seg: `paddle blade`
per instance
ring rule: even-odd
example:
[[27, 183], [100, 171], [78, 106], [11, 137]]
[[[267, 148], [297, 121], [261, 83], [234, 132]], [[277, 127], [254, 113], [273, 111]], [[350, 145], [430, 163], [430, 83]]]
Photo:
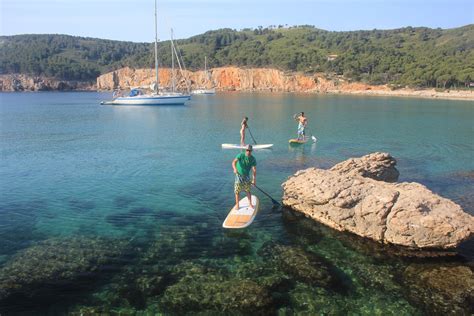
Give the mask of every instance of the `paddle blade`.
[[316, 140], [318, 139], [314, 136], [312, 136], [313, 143], [314, 142], [318, 141]]

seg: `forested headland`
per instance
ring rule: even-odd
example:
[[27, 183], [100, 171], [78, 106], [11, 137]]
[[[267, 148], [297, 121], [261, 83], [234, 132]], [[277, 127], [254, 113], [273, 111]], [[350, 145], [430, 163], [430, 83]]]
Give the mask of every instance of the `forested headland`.
[[[340, 32], [325, 31], [311, 26], [298, 26], [292, 27], [274, 26], [240, 30], [222, 29], [175, 41], [188, 69], [195, 70], [204, 68], [204, 56], [207, 56], [210, 67], [233, 66], [274, 68], [288, 72], [323, 73], [329, 77], [341, 76], [350, 81], [363, 82], [374, 85], [388, 84], [394, 87], [443, 88], [464, 88], [474, 81], [474, 24], [452, 29], [438, 29], [405, 27], [401, 29]], [[0, 37], [0, 75], [17, 73], [50, 77], [67, 80], [92, 81], [101, 74], [127, 66], [135, 68], [154, 67], [153, 43], [139, 43], [88, 38], [64, 35], [18, 35]], [[159, 58], [161, 66], [170, 66], [171, 60], [169, 41], [159, 42]]]

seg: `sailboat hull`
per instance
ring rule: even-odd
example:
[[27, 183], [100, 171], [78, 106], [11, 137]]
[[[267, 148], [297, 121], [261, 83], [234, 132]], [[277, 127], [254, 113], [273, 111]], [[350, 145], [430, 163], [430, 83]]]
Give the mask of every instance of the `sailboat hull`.
[[133, 97], [119, 97], [108, 103], [114, 105], [184, 105], [186, 101], [190, 100], [190, 95], [181, 95], [177, 96], [173, 95], [166, 96], [158, 95], [149, 95], [151, 96], [143, 95]]

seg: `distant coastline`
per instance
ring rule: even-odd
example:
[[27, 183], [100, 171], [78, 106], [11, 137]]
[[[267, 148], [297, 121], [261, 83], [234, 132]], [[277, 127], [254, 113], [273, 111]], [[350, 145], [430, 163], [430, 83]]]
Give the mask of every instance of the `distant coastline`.
[[[392, 89], [386, 85], [373, 85], [357, 82], [349, 82], [341, 78], [328, 78], [323, 74], [306, 75], [301, 73], [290, 73], [268, 68], [253, 68], [222, 67], [209, 70], [217, 91], [255, 92], [255, 91], [299, 93], [332, 94], [389, 97], [410, 97], [436, 99], [463, 100], [474, 101], [474, 89], [468, 90], [452, 90], [418, 89], [408, 88]], [[23, 74], [10, 74], [0, 75], [0, 92], [59, 91], [111, 91], [115, 89], [126, 89], [139, 86], [149, 86], [154, 78], [153, 69], [135, 69], [127, 67], [98, 76], [96, 82], [88, 81], [74, 81], [62, 80], [40, 76], [31, 76]], [[191, 82], [193, 88], [203, 86], [206, 82], [204, 71], [187, 71], [186, 74]], [[161, 85], [165, 86], [169, 84], [170, 76], [170, 69], [160, 69]]]

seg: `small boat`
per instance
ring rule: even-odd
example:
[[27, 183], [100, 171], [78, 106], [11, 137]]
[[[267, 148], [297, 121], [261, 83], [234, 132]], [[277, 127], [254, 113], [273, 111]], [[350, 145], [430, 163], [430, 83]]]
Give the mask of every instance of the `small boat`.
[[[210, 89], [204, 88], [199, 88], [201, 89], [196, 89], [191, 92], [192, 95], [214, 95], [216, 92], [215, 88], [208, 88]], [[207, 82], [211, 82], [212, 83], [211, 77], [207, 69], [207, 58], [205, 55], [205, 69], [204, 71], [206, 79]]]
[[194, 95], [214, 95], [216, 92], [215, 88], [211, 88], [213, 89], [197, 89], [192, 91], [191, 94]]
[[185, 94], [175, 91], [174, 55], [178, 56], [173, 40], [172, 32], [171, 31], [172, 69], [172, 88], [171, 92], [161, 91], [160, 92], [158, 72], [158, 48], [157, 44], [158, 40], [157, 33], [157, 4], [155, 0], [155, 48], [154, 52], [155, 60], [155, 82], [153, 85], [153, 93], [147, 93], [140, 89], [132, 89], [128, 95], [115, 97], [110, 101], [101, 102], [101, 104], [110, 105], [183, 105], [191, 98], [190, 94]]

